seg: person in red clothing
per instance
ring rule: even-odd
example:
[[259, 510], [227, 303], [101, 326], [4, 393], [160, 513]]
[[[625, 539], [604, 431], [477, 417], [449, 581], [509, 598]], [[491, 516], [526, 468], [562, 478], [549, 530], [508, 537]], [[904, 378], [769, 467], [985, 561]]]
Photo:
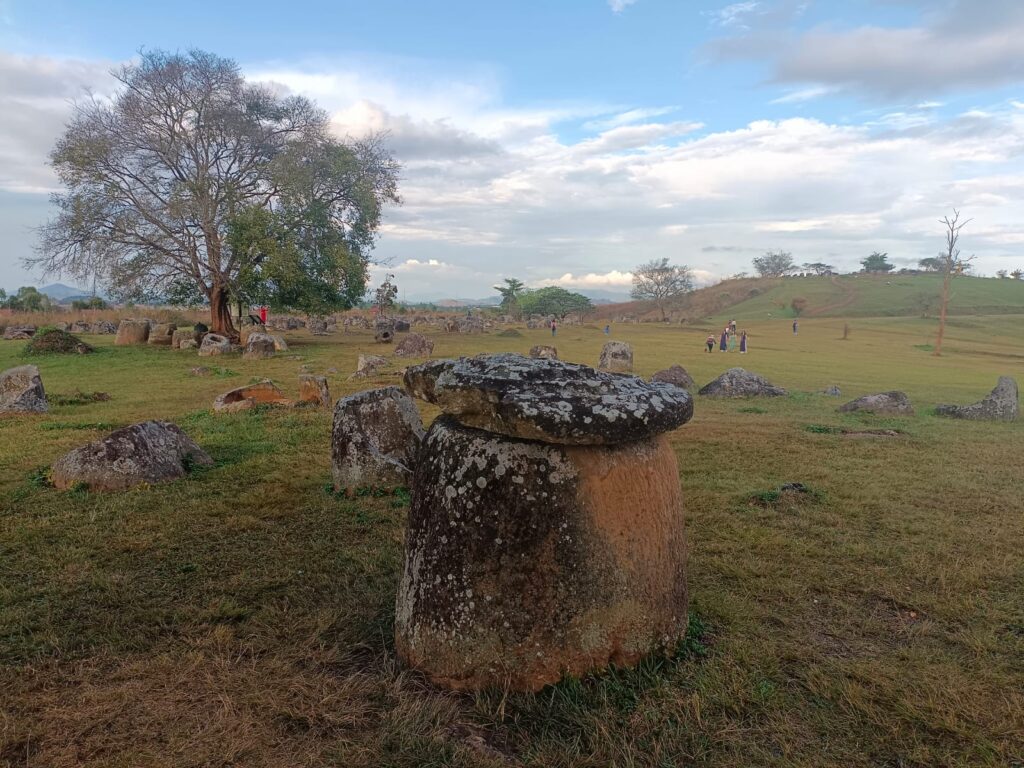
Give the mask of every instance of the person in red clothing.
[[268, 314], [268, 308], [264, 305], [259, 308], [259, 314], [262, 324], [265, 325], [267, 320]]

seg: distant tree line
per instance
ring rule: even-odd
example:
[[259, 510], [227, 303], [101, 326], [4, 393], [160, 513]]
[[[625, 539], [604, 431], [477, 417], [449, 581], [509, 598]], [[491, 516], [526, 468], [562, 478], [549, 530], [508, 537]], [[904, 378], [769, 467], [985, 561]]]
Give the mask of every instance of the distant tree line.
[[590, 299], [582, 294], [556, 286], [550, 286], [534, 289], [527, 288], [523, 282], [515, 278], [506, 278], [503, 285], [494, 286], [501, 296], [500, 309], [505, 313], [517, 318], [530, 315], [553, 316], [562, 319], [571, 314], [578, 314], [581, 318], [594, 308]]

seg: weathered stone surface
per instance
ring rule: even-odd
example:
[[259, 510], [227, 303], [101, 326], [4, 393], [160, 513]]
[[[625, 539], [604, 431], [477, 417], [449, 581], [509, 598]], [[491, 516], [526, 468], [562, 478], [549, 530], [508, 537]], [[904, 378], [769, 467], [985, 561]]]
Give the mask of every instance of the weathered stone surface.
[[190, 374], [194, 376], [206, 376], [211, 374], [212, 372], [210, 368], [203, 366], [197, 366], [190, 369]]
[[418, 459], [406, 541], [406, 554], [396, 607], [396, 648], [402, 660], [422, 671], [434, 684], [461, 690], [491, 687], [535, 691], [567, 674], [576, 676], [613, 664], [630, 665], [654, 650], [675, 645], [687, 629], [686, 546], [676, 456], [664, 435], [619, 446], [561, 446], [510, 439], [463, 426], [444, 415], [432, 425]]
[[332, 464], [335, 489], [350, 492], [358, 488], [391, 488], [408, 486], [424, 431], [418, 412], [411, 398], [399, 388], [391, 386], [362, 392], [339, 400], [335, 407], [332, 432]]
[[651, 381], [657, 381], [672, 384], [683, 389], [691, 389], [695, 387], [695, 382], [685, 369], [679, 365], [674, 365], [669, 368], [657, 372], [651, 377]]
[[620, 341], [609, 341], [603, 346], [599, 360], [599, 369], [615, 372], [633, 372], [633, 353], [630, 345]]
[[37, 330], [35, 326], [29, 325], [8, 326], [4, 331], [3, 340], [30, 340]]
[[936, 414], [946, 417], [973, 420], [1014, 421], [1019, 414], [1019, 392], [1017, 383], [1012, 377], [1000, 376], [996, 386], [982, 401], [964, 406], [943, 404], [936, 407]]
[[313, 404], [324, 407], [330, 407], [331, 401], [327, 377], [308, 374], [299, 374], [299, 402], [305, 404]]
[[242, 325], [239, 331], [239, 340], [242, 345], [246, 346], [249, 338], [253, 335], [256, 334], [266, 335], [267, 331], [266, 327], [261, 324], [247, 323]]
[[289, 348], [287, 343], [283, 336], [279, 335], [271, 335], [271, 339], [273, 340], [274, 346], [275, 351], [280, 352], [287, 352]]
[[156, 483], [183, 477], [191, 465], [212, 465], [212, 459], [176, 425], [161, 421], [148, 421], [117, 430], [104, 438], [73, 450], [57, 461], [52, 467], [52, 482], [58, 489], [68, 489], [84, 483], [91, 490], [120, 490], [146, 483]]
[[821, 393], [831, 397], [841, 397], [841, 388], [837, 385], [831, 385], [822, 391]]
[[249, 334], [247, 339], [243, 358], [248, 359], [266, 359], [274, 357], [275, 353], [275, 344], [273, 339], [269, 334], [254, 332]]
[[202, 342], [199, 348], [198, 356], [213, 356], [230, 354], [232, 350], [231, 340], [226, 337], [218, 334], [211, 333], [207, 333], [203, 338]]
[[908, 397], [905, 393], [898, 391], [892, 391], [867, 395], [848, 402], [839, 407], [839, 412], [853, 412], [862, 411], [880, 414], [911, 415], [915, 412]]
[[328, 326], [325, 320], [317, 318], [311, 318], [307, 325], [312, 335], [320, 336], [328, 334]]
[[435, 404], [464, 424], [504, 435], [553, 443], [578, 444], [612, 444], [644, 439], [656, 434], [677, 428], [692, 417], [693, 400], [686, 391], [665, 383], [648, 383], [636, 377], [615, 375], [585, 366], [555, 360], [533, 359], [511, 353], [434, 361], [407, 368], [404, 379], [407, 389], [413, 394]]
[[117, 333], [118, 327], [111, 322], [106, 320], [100, 320], [93, 324], [92, 331], [94, 334], [113, 335]]
[[383, 344], [389, 344], [394, 342], [394, 332], [389, 329], [383, 329], [376, 332], [374, 338], [375, 342]]
[[529, 357], [533, 358], [542, 359], [557, 360], [559, 359], [557, 350], [554, 346], [546, 345], [534, 345], [529, 351]]
[[399, 319], [396, 319], [393, 326], [393, 330], [396, 332], [410, 332], [410, 323], [407, 321]]
[[181, 349], [182, 342], [190, 340], [196, 342], [197, 347], [201, 335], [196, 332], [193, 328], [176, 328], [173, 333], [171, 339], [171, 347], [177, 349]]
[[783, 396], [787, 394], [785, 389], [773, 385], [761, 376], [737, 367], [728, 370], [699, 390], [699, 394], [716, 397], [766, 397]]
[[149, 345], [166, 346], [172, 346], [173, 339], [176, 328], [176, 325], [172, 323], [156, 323], [150, 330], [148, 338]]
[[178, 349], [183, 350], [189, 350], [198, 349], [199, 343], [195, 339], [187, 338], [179, 341]]
[[33, 365], [23, 365], [3, 371], [0, 375], [0, 414], [34, 412], [43, 413], [49, 410], [44, 389], [38, 368]]
[[394, 355], [401, 357], [428, 357], [432, 354], [434, 346], [433, 341], [417, 333], [410, 333], [396, 345]]
[[384, 357], [375, 355], [359, 355], [357, 363], [357, 369], [351, 378], [364, 378], [375, 375], [381, 369], [388, 365], [388, 359]]
[[148, 320], [122, 319], [118, 327], [114, 345], [133, 345], [146, 343], [150, 330], [150, 326]]
[[272, 381], [266, 379], [254, 384], [248, 385], [231, 390], [217, 397], [213, 405], [213, 410], [217, 412], [235, 412], [249, 409], [259, 405], [291, 405], [292, 403]]

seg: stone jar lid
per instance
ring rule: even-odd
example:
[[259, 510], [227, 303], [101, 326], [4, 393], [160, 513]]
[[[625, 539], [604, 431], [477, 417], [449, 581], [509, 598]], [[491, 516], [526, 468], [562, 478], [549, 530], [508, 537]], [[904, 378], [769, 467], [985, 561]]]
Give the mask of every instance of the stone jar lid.
[[693, 399], [687, 391], [664, 382], [647, 382], [632, 376], [603, 372], [587, 366], [550, 359], [528, 358], [512, 353], [433, 361], [406, 369], [404, 384], [412, 394], [434, 404], [466, 426], [516, 438], [566, 445], [610, 445], [640, 440], [675, 429], [693, 417]]

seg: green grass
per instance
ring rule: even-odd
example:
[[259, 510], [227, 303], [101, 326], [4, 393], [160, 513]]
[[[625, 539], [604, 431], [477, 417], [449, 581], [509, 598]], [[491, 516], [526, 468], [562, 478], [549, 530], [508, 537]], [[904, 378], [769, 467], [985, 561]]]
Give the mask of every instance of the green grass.
[[[765, 321], [770, 317], [792, 319], [791, 300], [798, 297], [806, 298], [808, 305], [802, 316], [802, 320], [818, 317], [852, 318], [869, 317], [910, 317], [937, 314], [942, 277], [938, 275], [877, 275], [853, 274], [833, 277], [785, 278], [756, 296], [729, 307], [715, 317], [716, 325], [734, 318], [740, 321]], [[953, 279], [949, 311], [953, 315], [1019, 314], [1024, 303], [1024, 281], [991, 279], [963, 276]]]
[[[680, 362], [700, 384], [738, 364], [790, 389], [792, 397], [735, 402], [697, 398], [694, 420], [670, 437], [678, 453], [690, 545], [691, 631], [675, 656], [562, 683], [534, 695], [494, 691], [458, 696], [435, 690], [394, 660], [392, 624], [408, 495], [362, 494], [351, 500], [330, 492], [329, 412], [306, 409], [215, 415], [208, 409], [217, 393], [266, 375], [294, 394], [300, 365], [328, 375], [334, 397], [398, 381], [393, 368], [370, 380], [347, 380], [360, 352], [380, 352], [369, 334], [288, 335], [292, 351], [267, 361], [209, 360], [167, 349], [112, 347], [109, 337], [85, 337], [101, 354], [37, 359], [48, 392], [109, 392], [110, 401], [71, 397], [42, 415], [0, 419], [0, 766], [326, 765], [331, 766], [1009, 766], [1024, 761], [1024, 504], [1020, 471], [1024, 425], [946, 421], [930, 414], [935, 403], [977, 401], [1006, 373], [1024, 382], [1024, 316], [954, 317], [940, 358], [919, 347], [933, 342], [934, 322], [913, 318], [803, 318], [796, 337], [784, 318], [741, 317], [751, 336], [751, 354], [703, 353], [704, 330], [683, 326], [613, 325], [612, 338], [632, 343], [640, 375]], [[57, 491], [47, 484], [47, 466], [66, 451], [114, 428], [152, 417], [178, 422], [216, 461], [173, 484], [108, 494]], [[524, 353], [551, 335], [522, 329], [522, 338], [437, 334], [435, 357], [504, 350]], [[839, 403], [889, 388], [907, 391], [918, 415], [901, 419], [835, 412]], [[554, 342], [563, 359], [594, 364], [606, 338], [600, 330], [563, 326]], [[20, 364], [22, 342], [0, 342], [0, 370]], [[232, 371], [231, 377], [189, 375], [197, 364]], [[813, 492], [796, 496], [777, 489], [801, 481]], [[817, 394], [831, 383], [842, 387], [842, 399]]]

